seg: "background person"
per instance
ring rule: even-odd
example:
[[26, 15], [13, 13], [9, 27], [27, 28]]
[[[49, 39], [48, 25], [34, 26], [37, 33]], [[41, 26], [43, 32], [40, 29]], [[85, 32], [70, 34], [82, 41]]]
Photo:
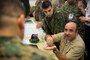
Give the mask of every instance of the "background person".
[[29, 0], [20, 0], [25, 8], [26, 18], [30, 17], [31, 14], [30, 9], [30, 5]]
[[82, 1], [78, 0], [67, 0], [63, 5], [61, 8], [63, 10], [65, 18], [67, 21], [75, 21], [78, 25], [78, 32], [83, 39], [84, 39], [84, 32], [85, 28], [84, 27], [84, 23], [79, 20], [79, 18], [82, 14], [83, 16], [82, 9], [82, 8], [77, 5], [81, 3], [78, 3]]
[[78, 17], [80, 18], [80, 21], [85, 22], [85, 36], [84, 34], [85, 38], [85, 42], [87, 54], [89, 56], [85, 57], [88, 59], [86, 60], [90, 60], [90, 51], [89, 47], [90, 41], [90, 0], [87, 0], [89, 1], [85, 0], [87, 1], [87, 4], [86, 10], [85, 13], [86, 11], [85, 16]]

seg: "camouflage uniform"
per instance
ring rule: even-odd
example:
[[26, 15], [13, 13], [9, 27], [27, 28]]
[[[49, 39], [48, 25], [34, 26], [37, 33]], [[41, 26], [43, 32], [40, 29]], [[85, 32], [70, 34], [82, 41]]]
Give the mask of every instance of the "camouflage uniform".
[[[82, 13], [78, 7], [74, 4], [73, 5], [69, 5], [67, 1], [61, 8], [64, 12], [65, 19], [69, 21], [75, 21], [78, 25], [78, 31], [82, 38], [84, 38], [83, 34], [84, 36], [84, 29], [85, 31], [84, 27], [84, 23], [82, 22], [80, 22], [79, 17], [80, 15], [81, 17]], [[68, 18], [70, 13], [74, 14], [73, 15], [73, 16], [72, 20], [68, 20], [70, 19]]]
[[87, 4], [87, 1], [86, 0], [82, 0], [86, 8]]
[[[35, 17], [36, 21], [40, 21], [41, 20], [42, 21], [43, 20], [45, 16], [43, 12], [42, 13], [42, 9], [41, 6], [43, 1], [47, 1], [45, 0], [37, 0], [35, 4], [36, 6], [35, 12], [36, 16]], [[55, 0], [48, 0], [51, 1], [53, 7], [60, 7], [60, 2], [64, 3], [64, 0], [63, 1]]]
[[47, 34], [55, 34], [61, 32], [65, 31], [64, 30], [64, 27], [67, 21], [65, 20], [63, 12], [60, 8], [56, 8], [55, 7], [54, 12], [52, 16], [53, 17], [47, 17], [44, 19], [44, 23], [45, 31]]
[[[61, 32], [65, 31], [64, 30], [64, 27], [67, 22], [64, 18], [63, 12], [60, 8], [56, 8], [55, 7], [54, 12], [52, 16], [53, 17], [45, 17], [44, 22], [44, 29], [47, 35], [48, 34], [55, 34]], [[55, 42], [54, 44], [56, 45], [59, 50], [59, 44], [60, 46], [59, 42]]]
[[53, 7], [59, 7], [59, 1], [57, 0], [50, 0], [52, 4]]
[[65, 0], [51, 0], [54, 7], [60, 7], [64, 4]]
[[36, 6], [35, 13], [35, 17], [36, 21], [42, 21], [42, 20], [44, 17], [44, 13], [42, 11], [42, 7], [41, 9], [42, 1], [44, 0], [37, 0], [35, 4], [36, 5], [35, 8]]
[[26, 46], [22, 44], [21, 45], [21, 40], [17, 37], [0, 37], [0, 60], [56, 60], [52, 58], [54, 57], [50, 58], [52, 57], [48, 55], [49, 54], [44, 53], [36, 48], [30, 46]]

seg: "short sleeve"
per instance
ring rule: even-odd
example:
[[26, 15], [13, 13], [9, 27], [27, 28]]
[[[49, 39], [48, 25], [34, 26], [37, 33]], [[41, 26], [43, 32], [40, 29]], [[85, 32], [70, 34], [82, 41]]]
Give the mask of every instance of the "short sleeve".
[[70, 59], [71, 60], [79, 60], [84, 54], [84, 47], [82, 46], [73, 46], [66, 55], [66, 57]]

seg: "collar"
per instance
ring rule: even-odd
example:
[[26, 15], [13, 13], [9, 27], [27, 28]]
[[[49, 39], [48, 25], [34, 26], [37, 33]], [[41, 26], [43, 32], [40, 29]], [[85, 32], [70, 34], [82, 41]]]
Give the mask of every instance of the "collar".
[[74, 39], [71, 41], [67, 40], [65, 37], [64, 35], [64, 42], [67, 44], [68, 43], [72, 44], [76, 41], [78, 36], [80, 35], [78, 34], [77, 33], [75, 39]]

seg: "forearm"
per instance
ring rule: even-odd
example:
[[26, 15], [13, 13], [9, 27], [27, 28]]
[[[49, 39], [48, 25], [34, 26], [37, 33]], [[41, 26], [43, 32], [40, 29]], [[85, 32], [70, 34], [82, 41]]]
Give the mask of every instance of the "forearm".
[[84, 20], [90, 22], [90, 18], [87, 18]]
[[60, 40], [58, 37], [59, 36], [47, 34], [46, 35], [45, 37], [46, 41], [52, 39], [53, 42], [56, 42]]
[[66, 56], [61, 53], [57, 54], [55, 54], [59, 60], [70, 60], [66, 58]]
[[79, 17], [80, 21], [85, 22], [88, 21], [86, 22], [90, 22], [90, 18], [87, 18], [83, 16]]
[[52, 39], [51, 35], [46, 35], [45, 38], [46, 41], [48, 46], [50, 47], [53, 46], [53, 37]]
[[63, 34], [64, 33], [57, 33], [59, 34], [50, 35], [46, 35], [46, 37], [45, 37], [48, 45], [51, 46], [53, 45], [53, 42], [60, 41], [60, 39]]
[[53, 48], [53, 51], [58, 59], [61, 60], [69, 60], [65, 55], [60, 52], [56, 47], [54, 50]]

